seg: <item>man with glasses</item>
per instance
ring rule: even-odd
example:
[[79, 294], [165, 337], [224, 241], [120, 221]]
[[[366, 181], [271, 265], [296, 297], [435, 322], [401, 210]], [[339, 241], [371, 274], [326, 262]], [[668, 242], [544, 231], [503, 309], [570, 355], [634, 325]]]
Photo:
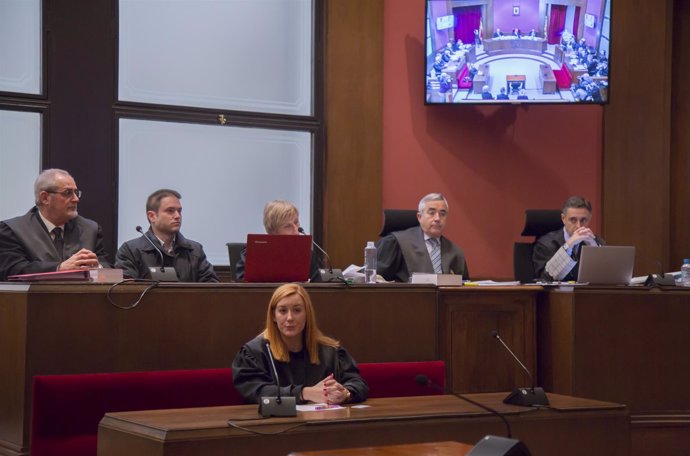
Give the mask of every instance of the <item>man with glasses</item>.
[[34, 183], [35, 205], [27, 214], [0, 222], [0, 281], [4, 281], [11, 275], [79, 269], [87, 269], [110, 265], [106, 258], [101, 227], [95, 222], [78, 215], [77, 207], [82, 193], [77, 187], [73, 178], [68, 172], [58, 169], [43, 170]]
[[469, 273], [463, 251], [443, 235], [448, 216], [448, 202], [441, 193], [432, 193], [423, 197], [419, 202], [417, 216], [419, 225], [408, 229], [390, 233], [377, 242], [377, 273], [389, 281], [408, 282], [413, 272], [432, 273], [461, 274], [465, 280], [469, 280]]

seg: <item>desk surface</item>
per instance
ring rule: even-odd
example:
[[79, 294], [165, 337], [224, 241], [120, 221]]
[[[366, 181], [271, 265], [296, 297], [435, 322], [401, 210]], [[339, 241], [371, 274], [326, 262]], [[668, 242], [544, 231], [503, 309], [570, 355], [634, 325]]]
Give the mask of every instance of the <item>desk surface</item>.
[[445, 442], [434, 442], [414, 444], [408, 444], [368, 447], [345, 449], [297, 452], [292, 453], [288, 456], [396, 456], [465, 456], [474, 446], [452, 441]]
[[[99, 427], [98, 456], [130, 455], [135, 456], [183, 456], [197, 454], [212, 455], [284, 455], [292, 451], [314, 450], [450, 440], [477, 441], [486, 434], [506, 435], [502, 421], [485, 410], [453, 396], [425, 396], [421, 397], [373, 399], [361, 405], [348, 406], [342, 409], [314, 412], [298, 412], [297, 417], [260, 419], [256, 405], [114, 413], [106, 414]], [[561, 456], [589, 454], [626, 455], [629, 442], [628, 413], [623, 405], [550, 394], [551, 409], [536, 409], [513, 406], [501, 403], [506, 393], [469, 394], [472, 399], [503, 413], [511, 424], [514, 438], [522, 440], [536, 456], [557, 453]], [[577, 448], [563, 449], [562, 441], [578, 440]], [[229, 419], [245, 430], [228, 426]]]

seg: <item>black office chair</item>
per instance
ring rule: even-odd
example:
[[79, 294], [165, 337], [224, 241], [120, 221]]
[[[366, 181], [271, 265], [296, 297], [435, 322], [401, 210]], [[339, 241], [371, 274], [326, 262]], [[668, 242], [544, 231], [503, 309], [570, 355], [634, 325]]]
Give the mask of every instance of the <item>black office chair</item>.
[[230, 269], [232, 276], [232, 280], [236, 282], [236, 274], [235, 267], [237, 263], [241, 257], [241, 253], [246, 247], [246, 243], [226, 243], [228, 250], [230, 265]]
[[378, 236], [383, 237], [392, 232], [404, 230], [412, 227], [418, 225], [417, 212], [416, 210], [386, 209], [384, 209], [384, 217], [383, 226]]
[[514, 271], [515, 279], [523, 283], [533, 282], [537, 278], [532, 259], [532, 255], [536, 239], [549, 232], [562, 229], [563, 225], [561, 218], [561, 211], [557, 209], [534, 210], [526, 210], [526, 216], [525, 225], [521, 234], [523, 236], [534, 236], [535, 240], [529, 243], [519, 242], [514, 243]]

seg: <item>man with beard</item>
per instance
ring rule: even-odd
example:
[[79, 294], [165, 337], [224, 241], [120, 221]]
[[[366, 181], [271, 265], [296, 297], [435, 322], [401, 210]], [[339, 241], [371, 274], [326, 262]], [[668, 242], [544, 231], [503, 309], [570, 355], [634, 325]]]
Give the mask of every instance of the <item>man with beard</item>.
[[[219, 282], [212, 266], [208, 261], [201, 245], [197, 242], [187, 239], [180, 233], [182, 218], [181, 196], [177, 191], [168, 189], [160, 189], [151, 194], [147, 199], [146, 212], [150, 227], [144, 235], [148, 240], [143, 237], [136, 238], [126, 242], [120, 247], [116, 255], [116, 267], [123, 269], [126, 277], [146, 279], [151, 279], [151, 268], [168, 267], [174, 268], [181, 282]], [[161, 253], [165, 264], [161, 264]]]
[[95, 221], [87, 219], [78, 215], [77, 207], [83, 192], [77, 188], [74, 178], [68, 172], [60, 169], [49, 169], [41, 172], [34, 184], [35, 206], [24, 215], [0, 222], [0, 281], [5, 281], [10, 275], [49, 272], [67, 270], [96, 268], [109, 265], [105, 252], [101, 227]]

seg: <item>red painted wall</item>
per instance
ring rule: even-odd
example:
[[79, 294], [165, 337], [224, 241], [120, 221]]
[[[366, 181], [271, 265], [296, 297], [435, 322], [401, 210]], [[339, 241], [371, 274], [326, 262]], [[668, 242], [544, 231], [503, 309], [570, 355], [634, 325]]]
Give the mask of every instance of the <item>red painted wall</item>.
[[465, 250], [473, 277], [512, 278], [512, 251], [514, 242], [528, 240], [519, 235], [524, 223], [524, 211], [528, 208], [558, 208], [570, 194], [581, 194], [589, 198], [594, 206], [593, 228], [599, 232], [600, 221], [603, 109], [599, 106], [424, 106], [424, 62], [425, 2], [421, 0], [384, 0], [384, 58], [383, 145], [383, 204], [385, 208], [416, 208], [419, 199], [428, 192], [442, 191], [449, 201], [450, 217], [445, 234]]

